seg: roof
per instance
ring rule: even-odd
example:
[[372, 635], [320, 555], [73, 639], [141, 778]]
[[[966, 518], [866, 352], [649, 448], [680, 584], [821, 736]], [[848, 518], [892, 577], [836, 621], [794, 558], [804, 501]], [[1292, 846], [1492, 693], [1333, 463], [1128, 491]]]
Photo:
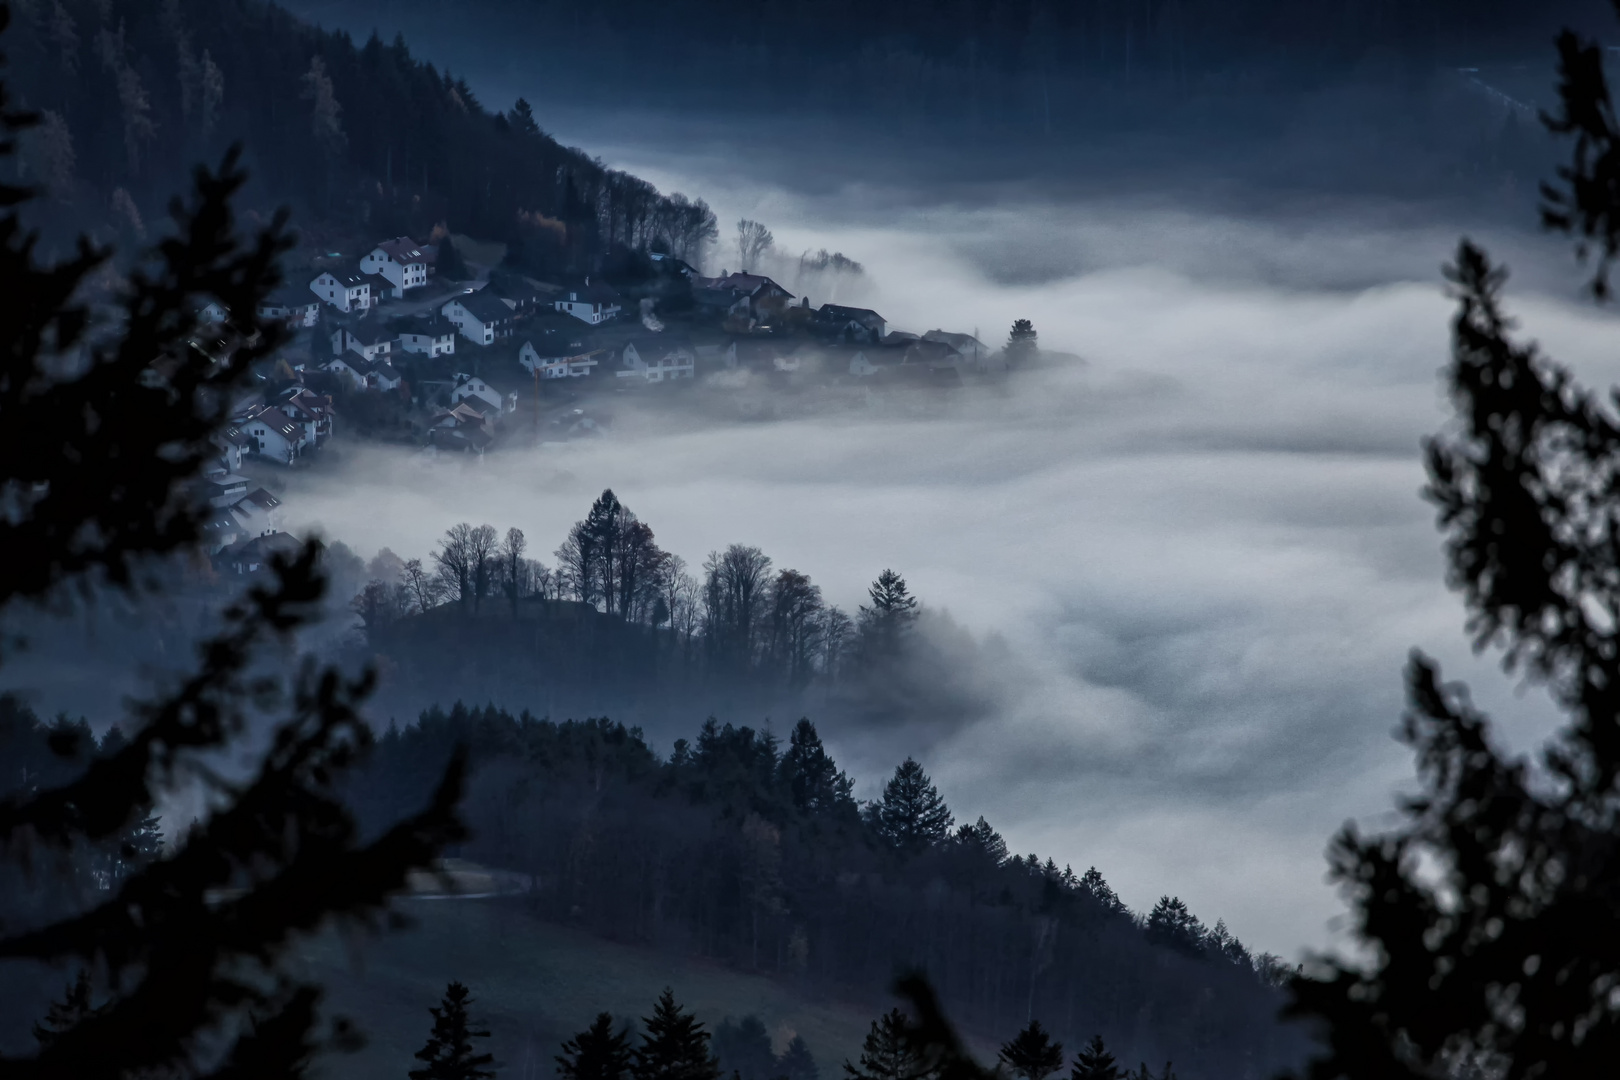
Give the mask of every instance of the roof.
[[235, 423], [230, 423], [218, 430], [212, 438], [216, 444], [229, 444], [237, 446], [244, 446], [250, 443], [251, 439], [241, 431]]
[[267, 511], [281, 505], [280, 500], [260, 486], [246, 495], [235, 505], [240, 506], [245, 503], [250, 503], [259, 509]]
[[420, 246], [424, 262], [431, 266], [436, 264], [437, 256], [439, 252], [439, 246], [435, 244], [429, 243]]
[[269, 295], [260, 307], [303, 307], [319, 304], [319, 298], [312, 295], [307, 287], [299, 288], [290, 284], [284, 284]]
[[424, 251], [411, 238], [402, 236], [379, 243], [376, 250], [380, 250], [392, 260], [403, 265], [409, 263], [423, 263], [427, 261]]
[[374, 320], [361, 320], [352, 325], [341, 328], [362, 345], [369, 346], [392, 341], [396, 336], [392, 329]]
[[452, 298], [452, 302], [459, 302], [468, 313], [482, 323], [487, 324], [510, 321], [513, 317], [513, 310], [498, 297], [484, 290]]
[[865, 324], [869, 320], [885, 321], [881, 315], [872, 309], [851, 307], [829, 304], [824, 304], [817, 310], [817, 318], [835, 321], [853, 321]]
[[620, 294], [610, 286], [598, 282], [594, 284], [587, 279], [584, 283], [566, 285], [552, 298], [554, 302], [570, 302], [577, 296], [577, 302], [601, 303], [605, 305], [618, 304], [621, 298]]
[[765, 275], [737, 272], [720, 278], [706, 279], [698, 279], [698, 284], [703, 287], [718, 289], [730, 289], [753, 296], [764, 290], [775, 288], [791, 298], [794, 294]]
[[402, 336], [408, 334], [435, 337], [451, 336], [457, 331], [454, 325], [436, 311], [430, 316], [393, 319], [389, 325], [393, 332]]
[[346, 288], [355, 288], [369, 283], [375, 280], [383, 280], [374, 275], [361, 274], [357, 271], [337, 270], [326, 270], [314, 280], [318, 280], [324, 276], [329, 276], [335, 279], [338, 283]]
[[387, 291], [393, 288], [392, 283], [380, 275], [372, 274], [363, 274], [362, 277], [365, 283], [369, 284], [374, 292]]
[[244, 487], [250, 482], [248, 478], [239, 474], [220, 474], [207, 478], [206, 483], [211, 487], [225, 489], [235, 487]]
[[300, 430], [300, 426], [288, 417], [278, 408], [267, 407], [253, 414], [247, 418], [247, 422], [260, 423], [286, 437], [290, 437], [297, 434]]
[[922, 340], [947, 344], [959, 352], [965, 352], [975, 350], [983, 350], [987, 347], [973, 335], [949, 332], [936, 329], [929, 331], [922, 335]]
[[267, 535], [255, 537], [231, 545], [222, 550], [218, 557], [226, 562], [260, 564], [268, 562], [272, 556], [279, 555], [290, 557], [302, 550], [302, 542], [288, 533], [274, 532]]

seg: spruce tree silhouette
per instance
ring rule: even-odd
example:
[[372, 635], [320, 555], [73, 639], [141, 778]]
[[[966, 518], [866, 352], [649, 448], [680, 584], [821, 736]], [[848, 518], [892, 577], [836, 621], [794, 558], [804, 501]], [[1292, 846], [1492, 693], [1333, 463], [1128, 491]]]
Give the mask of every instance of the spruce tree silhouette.
[[882, 798], [872, 809], [872, 819], [880, 835], [896, 850], [914, 855], [949, 838], [953, 818], [947, 806], [921, 765], [908, 757], [897, 769], [885, 786]]
[[590, 1027], [562, 1044], [562, 1053], [556, 1058], [558, 1074], [569, 1080], [625, 1080], [630, 1074], [633, 1055], [628, 1028], [615, 1032], [612, 1014], [604, 1012], [598, 1015]]
[[1094, 1035], [1091, 1041], [1078, 1052], [1071, 1067], [1070, 1080], [1122, 1080], [1122, 1070], [1118, 1067], [1112, 1054], [1108, 1052], [1101, 1035]]
[[448, 984], [440, 1005], [429, 1009], [434, 1020], [428, 1040], [414, 1055], [424, 1066], [409, 1071], [410, 1080], [486, 1080], [495, 1076], [492, 1053], [476, 1053], [472, 1040], [490, 1037], [490, 1031], [476, 1028], [469, 1015], [469, 1008], [473, 1001], [467, 986], [455, 981]]
[[[1604, 930], [1620, 921], [1620, 618], [1620, 429], [1614, 397], [1594, 394], [1530, 344], [1516, 342], [1500, 299], [1507, 273], [1466, 240], [1446, 273], [1457, 301], [1447, 382], [1457, 415], [1455, 427], [1427, 442], [1428, 497], [1438, 506], [1452, 586], [1463, 594], [1476, 649], [1501, 648], [1505, 670], [1545, 689], [1568, 722], [1532, 759], [1508, 754], [1461, 685], [1445, 683], [1434, 660], [1414, 652], [1406, 673], [1409, 705], [1401, 736], [1415, 750], [1421, 791], [1401, 804], [1402, 822], [1386, 834], [1367, 836], [1347, 825], [1330, 849], [1331, 871], [1348, 896], [1365, 962], [1322, 958], [1318, 976], [1292, 980], [1290, 1013], [1319, 1023], [1326, 1043], [1306, 1073], [1313, 1078], [1406, 1078], [1475, 1075], [1507, 1080], [1610, 1074], [1620, 1048], [1620, 936]], [[1574, 160], [1545, 191], [1545, 224], [1578, 235], [1581, 258], [1600, 248], [1590, 291], [1603, 298], [1620, 228], [1620, 136], [1598, 48], [1567, 33], [1559, 38], [1561, 111], [1547, 121], [1554, 132], [1575, 135]]]
[[1053, 1041], [1038, 1020], [1033, 1020], [1014, 1038], [1000, 1047], [999, 1059], [1013, 1074], [1026, 1080], [1042, 1080], [1061, 1069], [1063, 1062], [1063, 1044]]
[[[461, 790], [459, 757], [432, 793], [426, 809], [365, 843], [335, 790], [336, 778], [371, 742], [357, 709], [371, 682], [308, 666], [288, 689], [252, 666], [263, 646], [289, 644], [293, 632], [310, 621], [324, 591], [312, 542], [224, 612], [222, 629], [199, 647], [198, 665], [173, 690], [136, 704], [130, 736], [92, 758], [87, 730], [55, 729], [52, 749], [75, 767], [66, 782], [26, 789], [0, 800], [0, 854], [42, 870], [51, 855], [119, 843], [120, 874], [85, 907], [53, 912], [50, 921], [0, 927], [0, 962], [55, 966], [89, 973], [41, 1023], [36, 1053], [0, 1052], [0, 1077], [95, 1080], [152, 1075], [296, 1076], [319, 1047], [354, 1044], [345, 1022], [319, 1033], [319, 987], [283, 961], [290, 940], [334, 923], [375, 927], [408, 874], [462, 834], [453, 812]], [[0, 472], [0, 611], [23, 602], [51, 603], [70, 590], [92, 601], [99, 585], [140, 592], [152, 586], [140, 566], [192, 550], [209, 506], [189, 493], [235, 389], [280, 342], [279, 330], [257, 319], [258, 304], [278, 285], [277, 260], [290, 244], [284, 214], [247, 243], [238, 236], [231, 203], [245, 179], [233, 149], [217, 171], [198, 169], [191, 198], [173, 203], [174, 234], [128, 276], [106, 313], [92, 313], [82, 298], [111, 253], [85, 239], [65, 262], [42, 266], [19, 214], [36, 192], [0, 183]], [[215, 809], [164, 857], [138, 861], [135, 840], [161, 794], [181, 788]], [[226, 780], [203, 760], [240, 741], [253, 714], [280, 717], [248, 775]], [[36, 119], [11, 107], [0, 85], [0, 162], [9, 177], [18, 138]], [[208, 299], [225, 305], [230, 317], [200, 345], [196, 311]]]
[[848, 1080], [924, 1080], [933, 1074], [907, 1036], [908, 1023], [904, 1013], [895, 1008], [873, 1022], [863, 1044], [858, 1066], [845, 1061], [844, 1068]]
[[643, 1018], [645, 1029], [641, 1045], [635, 1051], [633, 1069], [634, 1080], [716, 1080], [721, 1073], [709, 1047], [710, 1035], [696, 1019], [676, 1003], [671, 989], [666, 988], [657, 1001], [652, 1016]]

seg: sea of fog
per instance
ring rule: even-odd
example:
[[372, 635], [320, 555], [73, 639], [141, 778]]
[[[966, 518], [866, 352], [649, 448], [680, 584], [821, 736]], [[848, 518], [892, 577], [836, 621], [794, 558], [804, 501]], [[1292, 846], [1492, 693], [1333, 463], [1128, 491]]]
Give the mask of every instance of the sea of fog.
[[[1438, 270], [1467, 224], [1414, 208], [1299, 202], [1262, 214], [1136, 192], [1078, 198], [1011, 184], [943, 194], [930, 185], [796, 184], [716, 145], [659, 146], [628, 133], [596, 151], [662, 186], [707, 196], [727, 224], [710, 267], [734, 266], [729, 224], [745, 214], [772, 226], [779, 250], [840, 249], [867, 267], [857, 293], [901, 329], [974, 331], [995, 344], [1015, 317], [1032, 318], [1044, 346], [1082, 358], [1016, 377], [1003, 393], [971, 393], [925, 417], [880, 408], [769, 422], [669, 425], [625, 407], [610, 438], [493, 455], [478, 465], [425, 467], [415, 456], [378, 448], [351, 452], [342, 473], [309, 473], [288, 492], [289, 509], [360, 551], [424, 555], [445, 527], [462, 520], [521, 526], [544, 557], [599, 490], [611, 486], [690, 565], [731, 541], [760, 545], [778, 564], [809, 572], [832, 601], [852, 611], [879, 570], [899, 568], [922, 598], [980, 636], [1001, 635], [1018, 665], [991, 717], [959, 728], [833, 733], [834, 749], [869, 798], [901, 755], [917, 754], [962, 820], [985, 815], [1014, 848], [1101, 871], [1135, 909], [1177, 893], [1209, 924], [1220, 917], [1251, 946], [1293, 956], [1338, 937], [1342, 905], [1324, 879], [1324, 847], [1345, 819], [1387, 823], [1393, 794], [1411, 782], [1411, 758], [1391, 737], [1401, 715], [1401, 668], [1413, 646], [1433, 652], [1502, 717], [1514, 742], [1526, 747], [1553, 722], [1540, 692], [1523, 692], [1467, 647], [1460, 604], [1446, 589], [1432, 511], [1421, 501], [1420, 439], [1448, 419], [1440, 383], [1450, 309]], [[1595, 382], [1620, 376], [1614, 317], [1579, 300], [1567, 252], [1530, 230], [1484, 229], [1482, 236], [1522, 272], [1511, 304], [1536, 338]]]

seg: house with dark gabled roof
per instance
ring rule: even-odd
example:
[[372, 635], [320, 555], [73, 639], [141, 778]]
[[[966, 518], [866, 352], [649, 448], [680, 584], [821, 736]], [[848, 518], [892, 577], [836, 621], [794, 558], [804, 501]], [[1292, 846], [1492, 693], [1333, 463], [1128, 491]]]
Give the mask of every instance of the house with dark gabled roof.
[[214, 556], [215, 565], [233, 574], [244, 575], [258, 572], [268, 567], [272, 559], [278, 556], [289, 559], [297, 555], [302, 549], [302, 543], [296, 538], [283, 532], [274, 532], [270, 534], [237, 541], [225, 547]]
[[618, 316], [622, 310], [620, 293], [603, 283], [592, 284], [587, 276], [583, 284], [565, 288], [551, 301], [555, 309], [591, 325], [599, 325]]
[[373, 277], [362, 273], [338, 270], [323, 272], [310, 283], [310, 288], [316, 296], [338, 310], [344, 312], [369, 310], [378, 298], [372, 295], [371, 288]]
[[400, 352], [426, 355], [431, 357], [454, 354], [457, 327], [441, 314], [434, 313], [430, 316], [396, 320], [390, 329], [397, 335]]
[[292, 464], [305, 442], [305, 429], [303, 424], [290, 418], [278, 408], [262, 407], [256, 409], [240, 423], [241, 430], [252, 440], [251, 452], [281, 464]]
[[381, 243], [360, 260], [360, 270], [365, 274], [381, 276], [387, 283], [388, 295], [397, 299], [403, 297], [407, 290], [426, 285], [428, 276], [428, 257], [421, 247], [408, 237], [397, 237]]
[[486, 289], [455, 297], [442, 306], [441, 314], [457, 327], [462, 336], [475, 344], [486, 346], [511, 334], [515, 318], [513, 309]]
[[813, 332], [822, 337], [844, 343], [876, 344], [882, 341], [886, 331], [886, 321], [875, 310], [828, 304], [823, 304], [817, 311], [810, 324]]
[[321, 299], [311, 295], [310, 290], [291, 286], [282, 286], [258, 306], [258, 315], [264, 320], [279, 320], [294, 328], [314, 327], [319, 322]]
[[713, 306], [721, 295], [730, 294], [735, 298], [728, 307], [728, 313], [739, 314], [738, 299], [745, 301], [747, 314], [759, 322], [770, 322], [782, 315], [795, 295], [765, 275], [746, 273], [730, 273], [717, 278], [698, 278], [693, 281], [694, 293], [702, 289], [708, 296], [706, 306]]

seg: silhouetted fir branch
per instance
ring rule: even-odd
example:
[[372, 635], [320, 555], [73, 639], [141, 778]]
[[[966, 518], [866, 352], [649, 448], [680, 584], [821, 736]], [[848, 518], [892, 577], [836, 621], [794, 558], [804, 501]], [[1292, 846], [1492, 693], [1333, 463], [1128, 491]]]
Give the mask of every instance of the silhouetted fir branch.
[[1555, 134], [1574, 135], [1573, 162], [1556, 170], [1561, 187], [1543, 182], [1541, 216], [1544, 227], [1578, 235], [1577, 253], [1584, 262], [1597, 246], [1597, 265], [1589, 288], [1598, 299], [1609, 296], [1608, 271], [1620, 248], [1620, 130], [1603, 67], [1604, 52], [1600, 44], [1584, 41], [1567, 29], [1558, 37], [1560, 109], [1557, 114], [1541, 113], [1544, 124]]
[[[285, 701], [278, 680], [252, 672], [258, 654], [310, 622], [326, 590], [313, 541], [226, 612], [224, 629], [199, 646], [199, 665], [174, 691], [137, 707], [134, 734], [65, 783], [0, 801], [0, 852], [22, 859], [44, 847], [70, 852], [115, 837], [145, 818], [162, 794], [184, 787], [205, 792], [214, 811], [166, 857], [143, 862], [88, 909], [30, 928], [0, 928], [0, 960], [41, 961], [94, 974], [46, 1017], [36, 1057], [0, 1055], [0, 1077], [115, 1078], [173, 1074], [238, 1078], [297, 1076], [321, 1047], [354, 1045], [354, 1032], [340, 1022], [326, 1039], [317, 1034], [319, 987], [288, 972], [281, 957], [291, 937], [330, 925], [379, 926], [390, 895], [463, 833], [456, 817], [464, 760], [456, 754], [424, 808], [365, 844], [335, 789], [336, 780], [372, 743], [357, 709], [373, 682], [306, 665]], [[247, 244], [238, 238], [231, 203], [245, 180], [232, 150], [217, 173], [199, 169], [191, 201], [172, 206], [178, 233], [157, 247], [158, 269], [133, 271], [112, 318], [94, 319], [84, 293], [110, 253], [82, 241], [73, 260], [41, 267], [16, 211], [33, 192], [0, 187], [0, 287], [7, 299], [0, 326], [0, 604], [47, 599], [62, 586], [133, 585], [139, 561], [188, 550], [207, 508], [186, 490], [210, 455], [209, 441], [251, 365], [277, 347], [280, 331], [257, 320], [259, 304], [278, 283], [277, 259], [290, 243], [284, 214]], [[208, 764], [272, 709], [282, 715], [250, 776], [229, 780]], [[0, 87], [0, 159], [32, 118], [8, 110]], [[201, 341], [197, 312], [210, 299], [226, 306], [231, 317]], [[54, 751], [75, 755], [77, 736], [65, 729], [51, 738]]]
[[[1434, 661], [1414, 652], [1407, 674], [1409, 707], [1401, 735], [1416, 754], [1422, 794], [1402, 802], [1402, 824], [1370, 838], [1348, 825], [1329, 851], [1332, 876], [1345, 888], [1368, 963], [1320, 958], [1316, 976], [1292, 980], [1290, 1015], [1321, 1021], [1323, 1050], [1306, 1071], [1315, 1079], [1478, 1076], [1504, 1080], [1597, 1075], [1610, 1070], [1620, 1047], [1620, 945], [1609, 931], [1620, 919], [1620, 431], [1611, 408], [1529, 345], [1516, 343], [1499, 301], [1506, 273], [1466, 240], [1447, 274], [1458, 300], [1448, 381], [1458, 420], [1455, 429], [1426, 442], [1429, 488], [1446, 540], [1450, 584], [1464, 595], [1476, 648], [1501, 647], [1506, 669], [1545, 686], [1569, 722], [1533, 762], [1504, 753], [1462, 686], [1444, 684]], [[1561, 173], [1571, 184], [1585, 234], [1609, 237], [1594, 290], [1600, 293], [1620, 212], [1620, 188], [1603, 174], [1615, 167], [1612, 114], [1597, 58], [1563, 37], [1566, 111], [1578, 131], [1575, 164]]]

